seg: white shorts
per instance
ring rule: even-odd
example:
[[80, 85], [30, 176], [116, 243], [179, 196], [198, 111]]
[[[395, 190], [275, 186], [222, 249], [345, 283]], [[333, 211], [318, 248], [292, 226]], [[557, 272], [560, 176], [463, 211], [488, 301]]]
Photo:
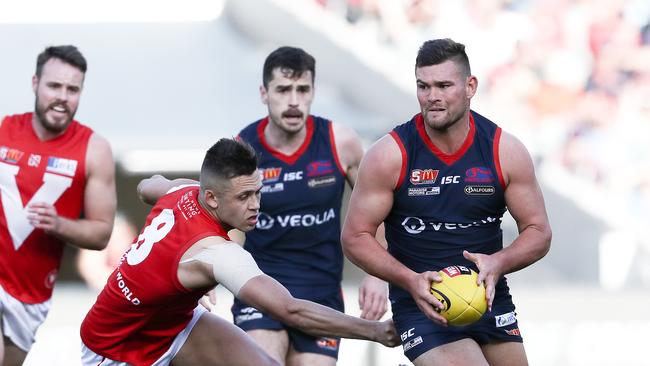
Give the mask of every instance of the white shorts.
[[37, 330], [44, 321], [51, 307], [51, 299], [39, 304], [28, 304], [14, 298], [4, 290], [0, 284], [0, 312], [2, 315], [2, 332], [4, 336], [9, 338], [16, 346], [26, 352], [29, 352], [35, 340], [35, 335]]
[[[166, 366], [170, 365], [173, 358], [180, 350], [184, 344], [196, 323], [207, 310], [204, 306], [199, 305], [194, 310], [192, 319], [190, 321], [182, 331], [175, 337], [173, 342], [167, 351], [156, 361], [151, 366]], [[81, 362], [83, 366], [130, 366], [130, 364], [124, 362], [112, 360], [97, 354], [91, 350], [82, 342], [81, 357]]]

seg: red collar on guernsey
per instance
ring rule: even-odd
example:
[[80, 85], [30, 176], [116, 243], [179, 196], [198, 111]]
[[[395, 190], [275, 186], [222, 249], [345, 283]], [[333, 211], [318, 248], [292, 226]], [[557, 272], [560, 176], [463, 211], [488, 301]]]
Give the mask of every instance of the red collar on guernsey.
[[306, 122], [306, 135], [304, 140], [299, 148], [295, 152], [290, 155], [285, 154], [275, 149], [268, 144], [265, 138], [264, 131], [269, 122], [269, 117], [264, 118], [259, 124], [257, 128], [257, 131], [260, 142], [264, 148], [276, 158], [288, 164], [294, 164], [307, 149], [311, 141], [314, 131], [314, 124], [313, 117], [309, 115]]
[[458, 150], [451, 154], [447, 154], [443, 152], [433, 144], [425, 129], [423, 117], [421, 113], [415, 116], [415, 122], [417, 130], [421, 138], [433, 154], [435, 155], [443, 162], [447, 165], [451, 165], [460, 159], [473, 143], [475, 134], [475, 123], [471, 111], [469, 115], [470, 123], [470, 129], [462, 145]]

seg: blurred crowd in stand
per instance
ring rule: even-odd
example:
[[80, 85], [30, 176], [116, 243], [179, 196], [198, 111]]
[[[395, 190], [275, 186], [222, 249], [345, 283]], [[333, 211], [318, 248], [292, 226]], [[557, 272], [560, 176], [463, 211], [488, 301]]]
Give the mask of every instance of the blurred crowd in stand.
[[[637, 227], [650, 220], [650, 1], [643, 0], [316, 0], [324, 10], [340, 14], [354, 27], [369, 30], [390, 54], [400, 54], [410, 61], [423, 40], [448, 37], [466, 44], [474, 73], [479, 79], [479, 98], [475, 98], [475, 107], [521, 138], [536, 158], [539, 168], [551, 166], [553, 171], [575, 184], [566, 186], [567, 194], [575, 198], [605, 203], [596, 214], [614, 226]], [[650, 256], [650, 241], [646, 235], [639, 235], [643, 250]], [[587, 197], [579, 197], [583, 192], [575, 192], [576, 182], [578, 187], [589, 187]], [[405, 70], [405, 77], [413, 77]]]
[[[383, 60], [403, 70], [404, 85], [413, 85], [412, 60], [422, 42], [429, 39], [448, 37], [465, 44], [472, 63], [472, 73], [479, 78], [479, 97], [473, 100], [473, 107], [521, 138], [536, 160], [538, 175], [551, 172], [541, 179], [579, 203], [595, 216], [606, 221], [611, 230], [636, 239], [632, 246], [635, 268], [644, 284], [650, 285], [650, 238], [642, 230], [650, 219], [650, 0], [309, 0], [316, 2], [325, 11], [339, 15], [360, 33], [372, 37], [384, 52]], [[79, 264], [82, 275], [91, 287], [100, 288], [130, 241], [137, 234], [128, 220], [118, 216], [115, 225], [116, 233], [108, 249], [98, 253], [80, 253]]]

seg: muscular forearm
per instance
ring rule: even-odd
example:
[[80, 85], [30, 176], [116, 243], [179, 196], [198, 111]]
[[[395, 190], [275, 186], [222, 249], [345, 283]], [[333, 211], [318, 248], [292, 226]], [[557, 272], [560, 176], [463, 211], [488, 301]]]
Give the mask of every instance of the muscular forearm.
[[495, 255], [501, 258], [502, 268], [502, 274], [506, 274], [520, 270], [534, 263], [546, 255], [550, 248], [551, 236], [550, 229], [534, 226], [530, 226], [521, 231], [520, 235], [515, 239], [511, 245], [503, 249]]
[[345, 255], [349, 260], [369, 274], [406, 289], [416, 275], [417, 274], [405, 266], [388, 253], [385, 247], [379, 242], [370, 233], [364, 233], [352, 237], [348, 236], [343, 238], [345, 243], [344, 248]]
[[322, 305], [313, 302], [297, 299], [294, 300], [288, 308], [288, 313], [285, 319], [280, 319], [290, 326], [299, 329], [304, 332], [316, 336], [330, 336], [359, 339], [378, 340], [378, 334], [377, 323], [344, 314]]
[[[256, 275], [245, 282], [240, 289], [233, 292], [238, 298], [261, 311], [268, 314], [288, 326], [299, 329], [306, 333], [318, 336], [336, 336], [348, 338], [365, 339], [376, 341], [386, 345], [396, 345], [398, 340], [391, 322], [375, 322], [349, 316], [330, 308], [308, 301], [294, 298], [285, 287], [269, 276], [263, 275]], [[216, 273], [215, 278], [224, 277]], [[241, 252], [245, 250], [235, 245]]]
[[60, 222], [56, 231], [51, 231], [47, 233], [53, 235], [67, 243], [80, 248], [94, 250], [101, 250], [105, 248], [111, 235], [112, 223], [108, 223], [100, 220], [89, 220], [85, 219], [73, 220], [65, 218], [60, 218]]

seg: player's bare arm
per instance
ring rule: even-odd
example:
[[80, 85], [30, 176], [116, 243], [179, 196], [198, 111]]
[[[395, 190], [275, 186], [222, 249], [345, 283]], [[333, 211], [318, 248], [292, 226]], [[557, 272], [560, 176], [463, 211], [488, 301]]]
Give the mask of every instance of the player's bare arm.
[[158, 199], [169, 192], [172, 188], [185, 186], [188, 185], [199, 185], [198, 181], [184, 178], [170, 180], [161, 175], [156, 174], [149, 178], [144, 179], [139, 182], [137, 188], [137, 194], [141, 201], [147, 204], [152, 205], [156, 203]]
[[373, 145], [363, 158], [359, 170], [358, 180], [352, 194], [342, 234], [342, 243], [344, 252], [351, 261], [369, 273], [401, 287], [410, 292], [418, 306], [429, 318], [441, 324], [446, 324], [446, 320], [435, 311], [433, 307], [442, 308], [442, 304], [429, 292], [430, 281], [441, 281], [438, 272], [430, 272], [416, 273], [405, 266], [390, 255], [386, 249], [376, 239], [377, 229], [389, 213], [393, 203], [393, 191], [398, 182], [401, 170], [402, 160], [400, 148], [391, 136], [385, 136]]
[[315, 336], [325, 336], [372, 340], [381, 343], [386, 346], [393, 347], [400, 343], [391, 320], [380, 322], [367, 320], [350, 316], [327, 307], [310, 301], [294, 298], [277, 280], [265, 275], [252, 278], [242, 289], [238, 297], [244, 301], [263, 312], [267, 313], [289, 326]]
[[398, 345], [398, 339], [391, 321], [375, 322], [352, 317], [313, 302], [293, 298], [285, 287], [272, 278], [263, 274], [258, 268], [251, 255], [237, 244], [218, 237], [210, 237], [198, 241], [183, 255], [178, 271], [179, 280], [186, 288], [204, 288], [220, 283], [240, 299], [263, 312], [267, 312], [284, 323], [310, 334], [320, 336], [339, 336], [348, 338], [365, 339], [376, 341], [388, 346]]
[[97, 134], [93, 134], [88, 143], [86, 159], [86, 184], [84, 194], [84, 217], [80, 219], [71, 219], [58, 216], [56, 209], [53, 205], [41, 202], [37, 202], [29, 206], [28, 210], [30, 222], [37, 228], [45, 230], [48, 234], [55, 235], [65, 242], [83, 249], [102, 250], [107, 245], [112, 229], [116, 206], [115, 167], [112, 152], [110, 146], [106, 140]]
[[[363, 155], [363, 149], [359, 137], [353, 129], [339, 124], [333, 123], [332, 125], [336, 149], [339, 160], [346, 174], [346, 179], [350, 187], [354, 187], [357, 178], [359, 166]], [[361, 310], [361, 318], [373, 320], [378, 320], [385, 314], [388, 309], [388, 284], [383, 280], [371, 275], [366, 275], [363, 279], [359, 287], [358, 303]], [[387, 246], [384, 235], [384, 229], [382, 223], [377, 232], [377, 239], [386, 249]]]
[[478, 281], [485, 281], [488, 306], [491, 308], [496, 283], [501, 276], [521, 269], [526, 267], [542, 258], [549, 250], [552, 235], [542, 193], [536, 178], [533, 163], [529, 153], [525, 147], [518, 139], [511, 135], [503, 132], [500, 143], [499, 150], [500, 161], [506, 186], [505, 193], [506, 206], [517, 223], [519, 234], [512, 244], [491, 255], [486, 255], [475, 253], [464, 253], [466, 258], [476, 263], [480, 272]]
[[346, 179], [350, 186], [354, 187], [358, 173], [358, 169], [363, 155], [363, 148], [358, 136], [354, 130], [346, 126], [334, 122], [332, 125], [334, 140], [338, 158], [346, 175]]

